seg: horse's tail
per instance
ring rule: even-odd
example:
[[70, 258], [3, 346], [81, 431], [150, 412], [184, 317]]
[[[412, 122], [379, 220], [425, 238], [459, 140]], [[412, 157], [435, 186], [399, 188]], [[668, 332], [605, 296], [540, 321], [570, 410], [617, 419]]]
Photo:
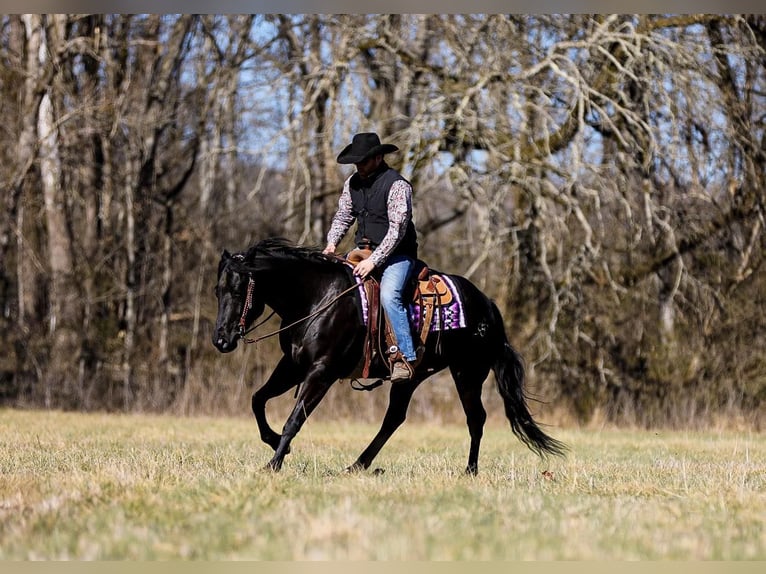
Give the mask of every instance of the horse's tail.
[[507, 338], [499, 310], [496, 305], [492, 303], [493, 311], [499, 328], [502, 334], [501, 338], [502, 346], [497, 355], [492, 368], [496, 377], [498, 390], [504, 402], [506, 416], [509, 420], [513, 433], [528, 447], [540, 457], [544, 457], [549, 454], [560, 456], [565, 456], [567, 449], [565, 444], [551, 437], [541, 430], [533, 418], [527, 406], [525, 390], [525, 370], [523, 359], [516, 349], [512, 347]]

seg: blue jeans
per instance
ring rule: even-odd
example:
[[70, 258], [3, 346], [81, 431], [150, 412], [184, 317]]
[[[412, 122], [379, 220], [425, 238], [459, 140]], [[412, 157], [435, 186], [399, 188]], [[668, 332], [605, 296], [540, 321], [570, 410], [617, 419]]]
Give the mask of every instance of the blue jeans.
[[410, 362], [415, 360], [416, 356], [411, 333], [408, 313], [402, 299], [402, 293], [409, 277], [414, 267], [414, 260], [404, 255], [397, 255], [389, 258], [384, 265], [380, 286], [380, 295], [381, 303], [388, 317], [395, 335], [399, 349], [406, 360]]

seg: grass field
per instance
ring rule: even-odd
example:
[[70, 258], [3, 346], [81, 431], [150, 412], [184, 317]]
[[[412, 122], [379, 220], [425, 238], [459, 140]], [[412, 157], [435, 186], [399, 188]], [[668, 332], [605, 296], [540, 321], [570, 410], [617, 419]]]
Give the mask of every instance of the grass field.
[[406, 423], [374, 462], [383, 472], [348, 475], [342, 472], [368, 442], [377, 427], [359, 423], [308, 422], [299, 435], [280, 475], [260, 470], [272, 453], [258, 438], [254, 421], [247, 418], [230, 419], [100, 415], [0, 410], [0, 559], [116, 560], [167, 559], [241, 560], [584, 560], [599, 559], [766, 560], [766, 435], [732, 431], [688, 432], [549, 429], [572, 448], [568, 459], [542, 462], [524, 448], [504, 425], [492, 424], [485, 433], [478, 478], [464, 476], [468, 439], [465, 427]]

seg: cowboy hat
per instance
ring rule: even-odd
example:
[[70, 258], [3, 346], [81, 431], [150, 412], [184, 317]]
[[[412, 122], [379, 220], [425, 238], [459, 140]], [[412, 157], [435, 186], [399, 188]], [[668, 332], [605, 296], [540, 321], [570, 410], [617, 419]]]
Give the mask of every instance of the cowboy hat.
[[345, 147], [340, 153], [337, 158], [337, 163], [344, 164], [359, 163], [378, 154], [383, 155], [399, 150], [397, 146], [390, 144], [381, 144], [379, 137], [376, 133], [359, 133], [353, 136], [352, 143]]

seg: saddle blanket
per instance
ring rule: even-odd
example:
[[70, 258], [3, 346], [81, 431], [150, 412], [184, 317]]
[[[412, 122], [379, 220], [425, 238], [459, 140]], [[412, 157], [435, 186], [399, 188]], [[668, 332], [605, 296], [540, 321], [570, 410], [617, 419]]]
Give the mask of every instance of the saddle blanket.
[[[452, 330], [467, 327], [462, 303], [459, 292], [451, 279], [446, 275], [440, 275], [452, 294], [452, 301], [447, 305], [435, 307], [430, 327], [429, 332]], [[422, 325], [421, 306], [415, 303], [411, 303], [408, 308], [408, 313], [411, 323], [416, 331], [421, 331]], [[369, 306], [362, 278], [356, 277], [362, 308], [362, 313], [365, 326], [369, 319]]]

